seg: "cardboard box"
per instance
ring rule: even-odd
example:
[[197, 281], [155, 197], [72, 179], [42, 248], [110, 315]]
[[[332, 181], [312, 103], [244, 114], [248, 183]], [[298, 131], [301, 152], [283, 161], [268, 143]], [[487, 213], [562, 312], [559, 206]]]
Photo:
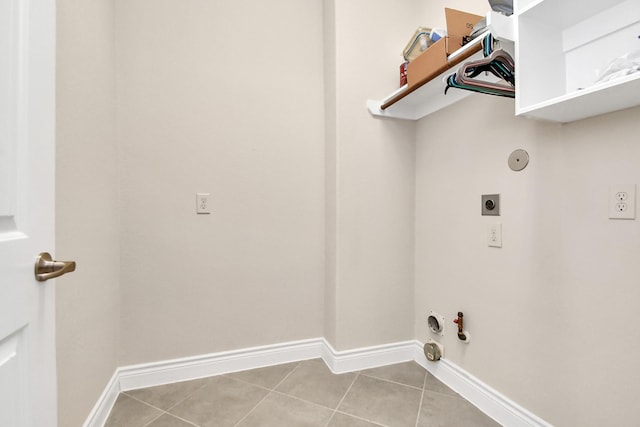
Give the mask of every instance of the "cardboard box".
[[449, 8], [445, 8], [445, 15], [448, 35], [453, 35], [461, 37], [472, 34], [473, 28], [484, 17], [477, 15], [468, 13]]
[[[447, 36], [439, 40], [428, 48], [419, 56], [409, 63], [407, 70], [407, 80], [409, 89], [417, 85], [421, 85], [437, 76], [455, 64], [452, 64], [447, 61], [447, 57], [461, 47], [463, 37], [469, 35], [473, 30], [474, 25], [484, 17], [452, 9], [445, 8], [445, 13], [447, 28]], [[456, 59], [457, 63], [462, 61], [481, 49], [479, 44], [464, 55]]]
[[462, 40], [462, 37], [448, 36], [439, 40], [431, 46], [413, 61], [408, 64], [407, 71], [407, 81], [409, 88], [414, 86], [421, 85], [447, 70], [450, 66], [447, 60], [448, 55], [459, 48]]

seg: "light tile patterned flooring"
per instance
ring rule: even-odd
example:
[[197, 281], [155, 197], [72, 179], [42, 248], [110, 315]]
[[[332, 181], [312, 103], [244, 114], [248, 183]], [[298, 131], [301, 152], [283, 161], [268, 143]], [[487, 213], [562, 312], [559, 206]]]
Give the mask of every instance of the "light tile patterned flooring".
[[435, 427], [495, 427], [499, 425], [435, 378], [414, 362], [409, 362], [352, 373], [333, 375], [321, 359], [310, 360], [120, 393], [105, 427], [205, 427], [244, 426], [279, 427], [291, 426], [328, 427], [414, 426]]

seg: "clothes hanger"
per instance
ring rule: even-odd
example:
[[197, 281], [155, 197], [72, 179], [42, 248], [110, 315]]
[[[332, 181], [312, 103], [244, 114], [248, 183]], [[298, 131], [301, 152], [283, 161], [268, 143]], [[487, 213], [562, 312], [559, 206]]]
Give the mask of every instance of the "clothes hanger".
[[463, 75], [468, 78], [475, 78], [483, 72], [489, 72], [506, 81], [513, 85], [515, 84], [515, 65], [512, 57], [502, 50], [496, 50], [487, 57], [481, 60], [468, 62], [458, 69], [458, 73]]
[[454, 73], [447, 78], [447, 85], [445, 89], [445, 95], [450, 87], [467, 90], [475, 92], [499, 96], [514, 98], [515, 96], [515, 90], [506, 90], [502, 88], [493, 87], [489, 86], [483, 87], [477, 84], [469, 85], [462, 83], [456, 82], [456, 74]]
[[[492, 88], [498, 90], [503, 90], [511, 93], [515, 92], [514, 83], [515, 85], [514, 66], [513, 60], [504, 51], [496, 50], [488, 57], [481, 60], [466, 63], [458, 69], [455, 80], [458, 84], [469, 86], [477, 86], [483, 88]], [[483, 73], [490, 73], [497, 77], [504, 83], [500, 83], [478, 79], [474, 78]]]
[[[499, 96], [510, 97], [515, 97], [515, 64], [512, 57], [502, 49], [494, 50], [495, 39], [489, 34], [482, 40], [484, 58], [476, 61], [471, 61], [464, 64], [453, 74], [449, 76], [446, 80], [447, 85], [445, 89], [445, 95], [450, 87]], [[489, 72], [505, 83], [498, 83], [475, 78], [483, 73], [488, 74]]]

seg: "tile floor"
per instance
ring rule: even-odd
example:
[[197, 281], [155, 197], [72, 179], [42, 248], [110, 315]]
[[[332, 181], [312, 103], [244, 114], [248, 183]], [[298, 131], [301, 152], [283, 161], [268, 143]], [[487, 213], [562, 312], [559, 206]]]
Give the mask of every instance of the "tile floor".
[[499, 425], [435, 378], [414, 362], [409, 362], [352, 373], [333, 375], [321, 359], [310, 360], [120, 393], [105, 427], [167, 427], [270, 426], [369, 427], [373, 426], [476, 427], [495, 427]]

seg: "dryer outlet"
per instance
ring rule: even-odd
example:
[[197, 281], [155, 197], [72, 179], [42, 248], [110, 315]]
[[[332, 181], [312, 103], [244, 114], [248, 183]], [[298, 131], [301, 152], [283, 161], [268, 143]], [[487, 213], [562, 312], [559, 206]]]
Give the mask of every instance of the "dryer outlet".
[[441, 336], [444, 336], [444, 327], [445, 321], [444, 316], [438, 314], [433, 311], [430, 311], [427, 321], [427, 324], [430, 331]]

